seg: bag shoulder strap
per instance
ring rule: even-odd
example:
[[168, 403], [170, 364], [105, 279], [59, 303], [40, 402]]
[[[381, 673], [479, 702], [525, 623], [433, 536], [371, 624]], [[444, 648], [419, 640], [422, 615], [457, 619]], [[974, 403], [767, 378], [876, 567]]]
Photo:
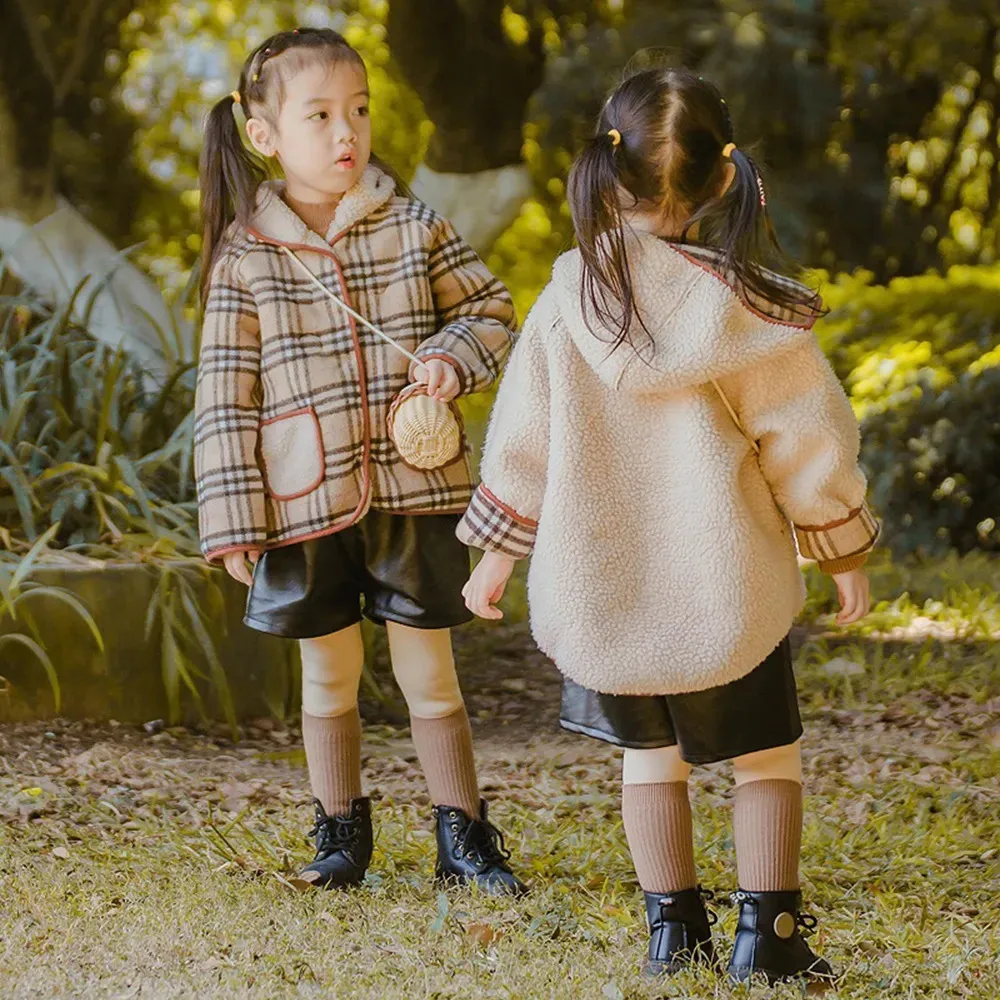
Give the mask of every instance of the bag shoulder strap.
[[285, 245], [279, 244], [279, 249], [292, 259], [305, 274], [312, 284], [316, 286], [332, 301], [350, 316], [411, 361], [422, 367], [423, 363], [419, 357], [409, 351], [373, 324], [325, 286], [297, 254]]
[[759, 455], [761, 450], [759, 444], [747, 431], [735, 410], [717, 380], [713, 378], [711, 382], [727, 410], [730, 416], [740, 432], [748, 442], [756, 454]]

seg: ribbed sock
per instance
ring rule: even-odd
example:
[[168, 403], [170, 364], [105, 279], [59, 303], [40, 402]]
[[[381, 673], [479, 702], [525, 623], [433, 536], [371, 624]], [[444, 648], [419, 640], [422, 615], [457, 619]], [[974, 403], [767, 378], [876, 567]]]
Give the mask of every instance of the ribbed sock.
[[412, 738], [425, 776], [432, 801], [435, 805], [457, 807], [476, 819], [480, 814], [480, 797], [474, 760], [471, 727], [465, 706], [448, 715], [434, 719], [425, 719], [410, 715]]
[[795, 781], [771, 779], [749, 782], [736, 788], [733, 822], [738, 871], [739, 887], [748, 891], [773, 891], [799, 889], [799, 867], [802, 826], [802, 786]]
[[313, 795], [321, 802], [328, 815], [340, 816], [349, 814], [351, 801], [362, 795], [360, 751], [361, 747], [361, 728], [359, 712], [356, 707], [350, 711], [337, 717], [314, 717], [303, 710], [302, 717], [303, 738]]
[[694, 858], [692, 816], [689, 800], [687, 782], [624, 784], [622, 794], [622, 813], [626, 835], [640, 885], [645, 892], [664, 893], [696, 888], [697, 880]]

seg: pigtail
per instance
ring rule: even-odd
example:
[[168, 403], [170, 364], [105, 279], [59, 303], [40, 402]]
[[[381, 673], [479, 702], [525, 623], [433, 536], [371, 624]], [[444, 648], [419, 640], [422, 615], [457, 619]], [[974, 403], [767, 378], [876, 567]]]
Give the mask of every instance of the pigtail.
[[267, 175], [264, 165], [244, 144], [234, 115], [237, 93], [233, 92], [217, 102], [208, 115], [200, 167], [200, 198], [202, 229], [201, 288], [202, 305], [206, 301], [214, 263], [225, 231], [234, 218], [242, 224], [248, 224], [256, 202], [257, 190]]
[[630, 330], [636, 318], [645, 330], [637, 305], [625, 242], [625, 228], [620, 204], [619, 159], [629, 155], [624, 139], [617, 130], [613, 129], [591, 140], [576, 159], [568, 177], [567, 195], [584, 269], [581, 298], [585, 317], [589, 310], [598, 324], [614, 331], [612, 351], [630, 339]]
[[786, 254], [780, 244], [768, 209], [765, 183], [760, 170], [751, 155], [736, 147], [728, 155], [735, 169], [733, 182], [723, 197], [709, 202], [687, 222], [683, 239], [695, 225], [701, 225], [704, 240], [720, 251], [722, 269], [735, 277], [743, 294], [756, 306], [763, 309], [769, 304], [794, 313], [805, 319], [814, 317], [822, 309], [818, 295], [810, 290], [779, 275], [798, 273], [800, 269]]

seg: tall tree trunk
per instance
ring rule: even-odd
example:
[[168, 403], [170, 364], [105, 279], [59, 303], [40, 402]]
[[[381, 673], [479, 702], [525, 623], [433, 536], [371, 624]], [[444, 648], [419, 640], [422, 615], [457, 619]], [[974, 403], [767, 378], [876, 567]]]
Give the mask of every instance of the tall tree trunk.
[[103, 77], [106, 37], [135, 6], [130, 0], [89, 0], [76, 23], [67, 26], [69, 51], [54, 59], [42, 34], [39, 7], [31, 0], [0, 0], [0, 253], [3, 265], [41, 296], [54, 303], [64, 302], [84, 280], [88, 285], [78, 298], [75, 319], [82, 323], [89, 315], [88, 332], [111, 346], [122, 346], [143, 362], [153, 376], [166, 371], [164, 336], [180, 354], [190, 353], [191, 331], [170, 313], [155, 282], [120, 255], [111, 242], [75, 207], [58, 195], [58, 171], [53, 148], [53, 137], [57, 118], [89, 103], [86, 92]]
[[515, 218], [532, 189], [530, 174], [521, 157], [522, 128], [529, 99], [542, 82], [545, 60], [539, 27], [532, 24], [522, 45], [509, 40], [502, 26], [503, 0], [395, 0], [389, 6], [388, 33], [391, 52], [435, 127], [424, 162], [419, 166], [412, 186], [418, 195], [450, 219], [478, 251], [483, 254]]

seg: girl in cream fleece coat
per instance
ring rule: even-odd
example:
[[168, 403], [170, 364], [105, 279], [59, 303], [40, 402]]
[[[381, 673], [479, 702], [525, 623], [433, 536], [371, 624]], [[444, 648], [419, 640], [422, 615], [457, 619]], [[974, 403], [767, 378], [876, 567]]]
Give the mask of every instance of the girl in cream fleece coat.
[[734, 820], [741, 914], [729, 971], [731, 979], [831, 976], [830, 966], [811, 951], [799, 930], [812, 919], [800, 913], [798, 860], [802, 813], [799, 716], [787, 636], [805, 596], [795, 550], [835, 576], [842, 597], [841, 623], [857, 620], [869, 609], [863, 564], [879, 530], [865, 503], [866, 481], [858, 467], [859, 433], [849, 402], [811, 331], [819, 306], [810, 290], [763, 267], [760, 246], [777, 251], [760, 176], [751, 158], [734, 146], [729, 112], [714, 86], [685, 71], [653, 70], [632, 75], [607, 102], [594, 139], [573, 166], [569, 193], [580, 247], [561, 257], [525, 325], [502, 384], [491, 421], [479, 486], [458, 532], [463, 541], [487, 551], [465, 590], [470, 609], [491, 619], [516, 560], [528, 557], [531, 627], [539, 646], [565, 674], [562, 725], [624, 747], [623, 821], [647, 904], [650, 974], [672, 972], [691, 960], [714, 960], [708, 916], [695, 871], [687, 781], [691, 764], [733, 759], [736, 783]]

